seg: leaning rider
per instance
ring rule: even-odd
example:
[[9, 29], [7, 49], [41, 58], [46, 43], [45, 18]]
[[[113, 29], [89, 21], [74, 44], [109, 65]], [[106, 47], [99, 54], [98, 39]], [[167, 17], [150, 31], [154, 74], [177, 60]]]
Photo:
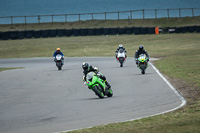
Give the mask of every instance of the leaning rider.
[[138, 64], [138, 61], [139, 55], [144, 54], [146, 55], [148, 59], [146, 60], [149, 61], [149, 56], [146, 50], [144, 50], [144, 46], [142, 45], [140, 45], [138, 50], [136, 50], [135, 54], [134, 58], [135, 57], [136, 64]]
[[53, 55], [55, 63], [56, 61], [56, 55], [59, 54], [62, 56], [62, 64], [64, 59], [64, 55], [61, 51], [60, 48], [57, 48]]
[[99, 73], [99, 71], [97, 67], [90, 66], [88, 63], [84, 62], [82, 65], [83, 71], [83, 76], [84, 74], [83, 79], [85, 85], [86, 83], [86, 77], [89, 72], [93, 72], [97, 74], [103, 81], [104, 79], [104, 81], [108, 88], [109, 90], [111, 87], [111, 85], [106, 81], [106, 77]]
[[125, 53], [125, 59], [127, 56], [127, 52], [121, 43], [120, 45], [119, 43], [119, 46], [116, 51], [115, 54], [116, 52], [116, 59], [117, 57], [118, 52], [121, 48]]

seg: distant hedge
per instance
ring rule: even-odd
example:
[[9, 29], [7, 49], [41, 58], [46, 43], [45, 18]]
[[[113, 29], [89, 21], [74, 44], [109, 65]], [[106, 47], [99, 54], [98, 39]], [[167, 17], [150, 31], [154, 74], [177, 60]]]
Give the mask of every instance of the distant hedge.
[[[87, 28], [81, 29], [57, 29], [41, 30], [33, 31], [35, 30], [19, 31], [14, 31], [0, 32], [0, 40], [18, 39], [31, 38], [39, 38], [58, 37], [62, 37], [67, 36], [65, 37], [74, 36], [86, 36], [105, 35], [112, 35], [133, 34], [137, 35], [146, 34], [155, 34], [155, 27], [127, 27], [121, 28], [117, 27], [115, 28], [96, 28], [90, 29], [92, 28], [86, 29]], [[200, 26], [184, 26], [182, 27], [173, 27], [159, 28], [159, 32], [162, 33], [188, 33], [195, 32], [200, 33]]]

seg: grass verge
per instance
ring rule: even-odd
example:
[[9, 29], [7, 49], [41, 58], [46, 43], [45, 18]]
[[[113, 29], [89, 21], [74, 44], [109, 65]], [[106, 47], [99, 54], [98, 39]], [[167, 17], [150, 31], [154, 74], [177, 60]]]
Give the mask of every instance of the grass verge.
[[[107, 133], [165, 133], [199, 133], [200, 131], [199, 124], [200, 126], [200, 75], [200, 55], [199, 34], [175, 34], [173, 35], [145, 36], [143, 36], [133, 39], [135, 40], [140, 39], [140, 44], [144, 44], [145, 48], [149, 51], [150, 55], [154, 57], [160, 57], [161, 59], [154, 62], [155, 66], [164, 74], [167, 75], [168, 80], [184, 95], [188, 102], [186, 106], [176, 111], [161, 115], [142, 119], [140, 120], [111, 124], [104, 126], [99, 126], [88, 129], [84, 129], [75, 131], [71, 131], [70, 133], [90, 133], [94, 132], [98, 133], [102, 132]], [[128, 46], [130, 50], [132, 45], [132, 47], [136, 47], [136, 45], [134, 42]]]
[[22, 67], [18, 67], [16, 68], [0, 68], [0, 72], [9, 70], [18, 69], [22, 69]]
[[185, 26], [196, 25], [200, 25], [200, 16], [195, 16], [197, 17], [193, 17], [173, 18], [169, 18], [147, 19], [136, 19], [130, 20], [126, 19], [122, 20], [89, 20], [85, 21], [67, 22], [68, 23], [61, 22], [49, 23], [29, 24], [12, 24], [0, 25], [0, 31], [14, 31], [19, 30], [17, 31], [30, 30], [34, 30], [53, 29], [69, 29], [76, 28], [74, 29], [85, 28], [100, 28], [105, 27], [103, 28], [122, 27], [167, 27]]
[[149, 53], [151, 57], [158, 57], [162, 59], [154, 62], [154, 63], [159, 70], [166, 75], [176, 88], [182, 92], [188, 103], [185, 107], [173, 112], [161, 115], [134, 121], [112, 124], [104, 126], [93, 127], [93, 128], [74, 131], [71, 133], [91, 133], [95, 132], [98, 133], [102, 132], [107, 133], [128, 133], [132, 132], [137, 133], [173, 133], [199, 133], [200, 131], [199, 124], [200, 126], [200, 75], [200, 44], [199, 46], [200, 38], [200, 34], [196, 33], [188, 34], [173, 34], [151, 35], [127, 35], [115, 36], [71, 37], [56, 38], [36, 39], [13, 40], [1, 41], [0, 58], [41, 57], [48, 57], [52, 55], [56, 47], [60, 47], [66, 57], [83, 56], [114, 56], [115, 51], [119, 43], [122, 43], [128, 51], [128, 58], [133, 57], [135, 51], [141, 43]]

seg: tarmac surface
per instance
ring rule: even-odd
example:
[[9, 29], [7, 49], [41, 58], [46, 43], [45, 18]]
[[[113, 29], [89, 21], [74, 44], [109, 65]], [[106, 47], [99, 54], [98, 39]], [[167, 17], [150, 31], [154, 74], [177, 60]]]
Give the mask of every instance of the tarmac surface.
[[[19, 69], [0, 72], [0, 133], [50, 133], [77, 129], [118, 122], [141, 118], [161, 113], [176, 108], [182, 104], [182, 100], [156, 72], [150, 64], [147, 69], [146, 74], [142, 75], [140, 71], [136, 66], [133, 58], [128, 57], [122, 69], [116, 59], [111, 57], [72, 57], [70, 58], [65, 58], [65, 63], [61, 71], [58, 70], [52, 58], [36, 58], [14, 59], [0, 59], [0, 67], [24, 67], [24, 69]], [[90, 90], [83, 84], [82, 77], [82, 62], [87, 62], [94, 66], [98, 67], [101, 73], [103, 73], [112, 87], [113, 93], [113, 97], [109, 98], [100, 99]]]

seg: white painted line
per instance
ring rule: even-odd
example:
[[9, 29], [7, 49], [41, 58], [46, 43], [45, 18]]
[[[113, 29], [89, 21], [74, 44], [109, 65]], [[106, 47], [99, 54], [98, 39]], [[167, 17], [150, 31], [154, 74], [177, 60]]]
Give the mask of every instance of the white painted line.
[[[180, 99], [182, 102], [179, 106], [169, 110], [155, 114], [147, 116], [142, 117], [140, 118], [132, 119], [124, 121], [120, 121], [122, 122], [125, 122], [137, 120], [144, 118], [145, 118], [158, 115], [163, 114], [174, 111], [182, 107], [186, 104], [186, 101], [182, 95], [180, 95], [180, 94], [169, 82], [159, 71], [150, 61], [149, 63], [152, 67], [157, 73], [166, 83], [174, 92]], [[58, 132], [54, 132], [56, 133], [60, 133], [72, 131], [84, 129], [88, 129], [93, 127], [87, 127], [85, 128], [76, 129], [64, 131]], [[117, 122], [115, 123], [119, 123], [121, 122]]]

